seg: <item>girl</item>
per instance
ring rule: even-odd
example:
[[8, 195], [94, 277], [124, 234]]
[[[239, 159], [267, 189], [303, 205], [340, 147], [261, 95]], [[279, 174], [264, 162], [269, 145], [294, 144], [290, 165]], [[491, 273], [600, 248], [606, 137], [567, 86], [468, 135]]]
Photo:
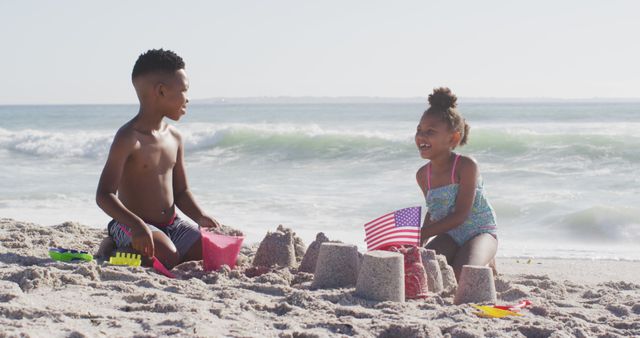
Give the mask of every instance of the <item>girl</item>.
[[469, 126], [457, 110], [457, 98], [449, 88], [437, 88], [429, 96], [429, 109], [424, 112], [417, 127], [415, 141], [422, 158], [430, 160], [416, 174], [417, 183], [425, 195], [428, 211], [421, 232], [421, 244], [445, 256], [452, 266], [458, 279], [463, 265], [476, 265], [485, 266], [489, 263], [495, 271], [494, 258], [497, 248], [496, 223], [495, 213], [484, 194], [477, 164], [474, 159], [452, 152], [456, 147], [466, 144], [469, 132]]

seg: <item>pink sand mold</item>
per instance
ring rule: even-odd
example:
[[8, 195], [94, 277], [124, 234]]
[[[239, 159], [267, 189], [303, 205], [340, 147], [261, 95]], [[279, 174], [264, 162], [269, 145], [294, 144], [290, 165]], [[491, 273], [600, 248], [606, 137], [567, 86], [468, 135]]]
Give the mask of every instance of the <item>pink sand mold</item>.
[[329, 241], [329, 240], [324, 233], [321, 232], [316, 235], [315, 241], [310, 244], [306, 251], [298, 269], [299, 272], [303, 272], [314, 273], [321, 244]]
[[357, 281], [355, 294], [360, 297], [371, 300], [382, 301], [405, 302], [405, 290], [404, 257], [401, 253], [395, 252], [374, 250], [364, 254], [363, 263]]
[[319, 252], [313, 281], [311, 287], [314, 288], [333, 288], [350, 287], [355, 285], [357, 281], [359, 266], [359, 259], [357, 247], [349, 244], [325, 242], [321, 244]]
[[421, 258], [420, 248], [416, 246], [410, 246], [404, 245], [400, 247], [394, 246], [388, 249], [388, 251], [403, 253], [404, 259], [404, 269], [405, 291], [405, 300], [412, 299], [427, 298], [429, 295], [429, 286], [428, 277]]
[[203, 268], [206, 271], [214, 271], [219, 269], [222, 265], [226, 265], [234, 269], [244, 238], [243, 236], [231, 236], [210, 232], [204, 229], [201, 229], [202, 239], [202, 246]]
[[492, 269], [488, 267], [482, 266], [464, 265], [460, 275], [460, 280], [454, 299], [454, 304], [473, 303], [490, 303], [495, 304], [497, 299], [493, 275]]

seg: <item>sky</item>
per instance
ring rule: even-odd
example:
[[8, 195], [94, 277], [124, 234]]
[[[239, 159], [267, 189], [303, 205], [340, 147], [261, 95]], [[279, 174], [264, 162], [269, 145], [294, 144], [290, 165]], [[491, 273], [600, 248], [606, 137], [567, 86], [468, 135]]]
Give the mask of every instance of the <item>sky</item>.
[[0, 82], [0, 104], [44, 104], [137, 103], [130, 79], [131, 69], [139, 54], [149, 49], [162, 48], [173, 50], [184, 58], [190, 82], [190, 97], [194, 99], [215, 97], [342, 96], [413, 97], [427, 95], [435, 86], [449, 86], [461, 97], [540, 98], [640, 98], [640, 19], [640, 1], [547, 0], [527, 1], [380, 1], [376, 0], [270, 1], [61, 1], [3, 0], [0, 4], [0, 63], [5, 67]]

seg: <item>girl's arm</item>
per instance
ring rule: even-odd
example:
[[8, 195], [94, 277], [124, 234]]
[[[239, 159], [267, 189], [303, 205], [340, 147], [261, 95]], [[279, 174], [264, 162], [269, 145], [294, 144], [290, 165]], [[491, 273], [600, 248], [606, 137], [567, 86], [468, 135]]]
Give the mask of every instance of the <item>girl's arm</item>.
[[[419, 187], [422, 193], [426, 196], [427, 185], [426, 183], [427, 179], [426, 174], [426, 169], [427, 165], [424, 165], [417, 171], [416, 176], [416, 180]], [[429, 238], [423, 233], [430, 223], [430, 216], [427, 211], [421, 230], [420, 242], [420, 246], [424, 245], [428, 242]]]
[[476, 162], [472, 159], [462, 155], [458, 168], [458, 172], [460, 179], [459, 184], [459, 188], [455, 206], [455, 211], [438, 221], [427, 225], [426, 221], [421, 233], [421, 237], [426, 239], [446, 232], [462, 224], [469, 217], [475, 196], [477, 181], [478, 171]]
[[423, 225], [420, 232], [420, 246], [422, 246], [426, 245], [429, 240], [431, 236], [430, 236], [426, 233], [426, 229], [430, 226], [431, 222], [430, 219], [430, 215], [427, 211], [427, 213], [424, 220]]
[[419, 187], [423, 195], [426, 196], [427, 182], [426, 169], [427, 165], [425, 165], [420, 168], [419, 169], [416, 174], [416, 180]]

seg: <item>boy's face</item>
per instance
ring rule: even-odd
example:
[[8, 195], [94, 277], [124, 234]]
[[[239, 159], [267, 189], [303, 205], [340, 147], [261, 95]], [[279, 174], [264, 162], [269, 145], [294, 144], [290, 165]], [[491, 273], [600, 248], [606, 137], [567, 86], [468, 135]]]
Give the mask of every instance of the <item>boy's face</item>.
[[189, 84], [187, 76], [183, 68], [169, 75], [163, 83], [164, 84], [161, 97], [165, 116], [175, 121], [179, 120], [182, 116], [186, 114], [186, 106], [189, 101], [187, 94]]

